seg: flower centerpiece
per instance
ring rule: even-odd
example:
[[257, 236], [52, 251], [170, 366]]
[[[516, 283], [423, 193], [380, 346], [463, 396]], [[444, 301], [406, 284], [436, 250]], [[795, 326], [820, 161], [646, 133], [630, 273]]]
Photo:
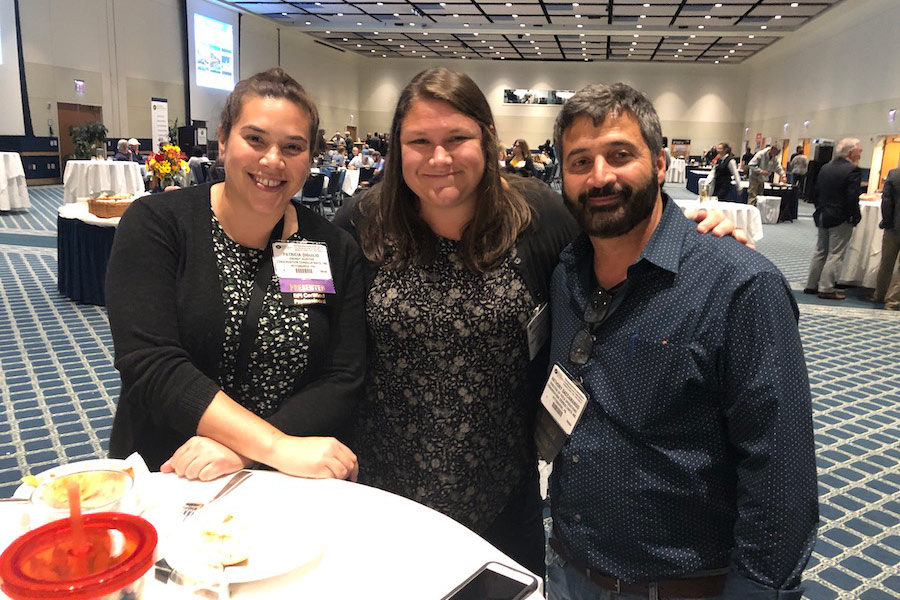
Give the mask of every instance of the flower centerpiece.
[[176, 184], [176, 179], [181, 180], [181, 184], [185, 184], [185, 175], [190, 172], [187, 162], [183, 160], [184, 156], [179, 147], [174, 145], [162, 145], [158, 153], [151, 153], [146, 162], [147, 171], [152, 174], [155, 186], [162, 192], [167, 187]]

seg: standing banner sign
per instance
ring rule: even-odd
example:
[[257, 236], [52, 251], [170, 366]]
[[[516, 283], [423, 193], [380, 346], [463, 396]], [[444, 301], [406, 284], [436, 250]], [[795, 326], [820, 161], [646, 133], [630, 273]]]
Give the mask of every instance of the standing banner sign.
[[160, 140], [169, 141], [168, 114], [168, 106], [167, 99], [163, 98], [151, 98], [151, 123], [152, 147], [154, 152], [159, 152], [160, 146]]

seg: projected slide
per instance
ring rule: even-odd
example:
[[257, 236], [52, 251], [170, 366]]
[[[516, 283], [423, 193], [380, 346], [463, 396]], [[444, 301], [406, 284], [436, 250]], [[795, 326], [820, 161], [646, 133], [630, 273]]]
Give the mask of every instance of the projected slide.
[[198, 86], [230, 91], [234, 88], [234, 74], [233, 29], [232, 25], [194, 13], [194, 18], [196, 81]]

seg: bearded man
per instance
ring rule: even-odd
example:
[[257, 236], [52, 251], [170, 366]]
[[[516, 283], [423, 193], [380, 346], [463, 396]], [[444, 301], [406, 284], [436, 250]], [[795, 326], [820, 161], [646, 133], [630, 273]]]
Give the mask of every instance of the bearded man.
[[556, 147], [561, 160], [565, 201], [584, 232], [563, 251], [551, 283], [553, 372], [546, 390], [563, 432], [554, 463], [550, 493], [553, 519], [548, 588], [551, 599], [613, 598], [800, 599], [800, 580], [815, 538], [818, 510], [810, 390], [797, 325], [798, 309], [788, 284], [774, 264], [734, 240], [701, 235], [662, 188], [666, 167], [659, 118], [646, 96], [623, 84], [590, 86], [575, 94], [562, 108], [554, 128]]

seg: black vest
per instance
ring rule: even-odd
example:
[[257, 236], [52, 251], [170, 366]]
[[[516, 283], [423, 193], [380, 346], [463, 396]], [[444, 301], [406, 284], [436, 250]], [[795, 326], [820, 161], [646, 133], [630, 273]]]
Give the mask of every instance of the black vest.
[[719, 201], [725, 201], [731, 189], [731, 172], [728, 163], [734, 158], [729, 154], [720, 158], [715, 167], [715, 176], [713, 193]]

